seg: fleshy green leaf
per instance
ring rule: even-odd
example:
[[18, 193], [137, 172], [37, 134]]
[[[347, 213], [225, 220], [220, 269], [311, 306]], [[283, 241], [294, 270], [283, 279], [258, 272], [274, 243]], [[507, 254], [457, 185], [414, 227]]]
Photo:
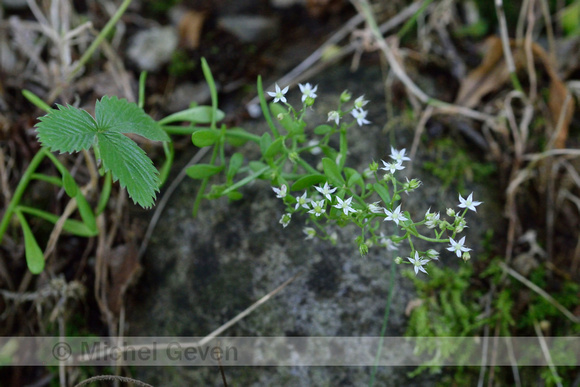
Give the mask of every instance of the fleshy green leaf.
[[272, 139], [269, 133], [267, 133], [267, 132], [263, 134], [260, 140], [260, 149], [263, 155], [264, 155], [271, 144], [272, 143]]
[[373, 186], [375, 190], [381, 198], [385, 204], [386, 205], [390, 205], [391, 201], [391, 199], [387, 189], [382, 185], [378, 183], [374, 183]]
[[193, 144], [199, 147], [211, 146], [218, 141], [220, 135], [219, 131], [207, 129], [197, 131], [192, 134], [192, 140]]
[[345, 183], [344, 179], [342, 176], [338, 167], [334, 161], [328, 158], [323, 158], [322, 161], [324, 171], [329, 181], [333, 186], [341, 188]]
[[75, 197], [77, 194], [78, 190], [78, 186], [73, 178], [68, 172], [62, 175], [62, 183], [65, 190], [65, 191], [69, 197]]
[[145, 153], [136, 143], [124, 135], [118, 132], [106, 132], [97, 134], [98, 145], [103, 164], [105, 171], [111, 171], [114, 181], [119, 180], [121, 186], [126, 188], [133, 201], [145, 208], [149, 208], [153, 205], [159, 182], [159, 173]]
[[38, 134], [38, 139], [44, 147], [45, 146], [54, 151], [65, 152], [71, 153], [90, 148], [94, 142], [97, 129], [96, 122], [89, 113], [84, 110], [78, 109], [68, 105], [67, 106], [57, 105], [58, 110], [53, 110], [45, 116], [39, 117], [40, 122], [36, 126]]
[[325, 182], [326, 182], [326, 177], [321, 174], [310, 174], [300, 178], [292, 185], [291, 190], [296, 191], [302, 190], [311, 186]]
[[194, 179], [202, 179], [213, 176], [223, 170], [224, 166], [219, 166], [208, 164], [197, 164], [187, 168], [186, 172], [188, 176]]
[[329, 125], [324, 124], [318, 126], [314, 129], [314, 133], [318, 135], [323, 135], [328, 133], [332, 131], [332, 127]]
[[246, 135], [248, 132], [241, 128], [231, 128], [226, 131], [226, 138], [227, 142], [236, 147], [238, 147], [244, 145], [248, 140], [247, 136]]
[[269, 145], [264, 154], [264, 157], [267, 159], [272, 157], [276, 155], [283, 147], [283, 145], [284, 137], [280, 137], [277, 139]]
[[43, 271], [45, 264], [43, 253], [36, 240], [23, 214], [19, 210], [16, 213], [20, 221], [24, 236], [25, 254], [28, 267], [31, 273], [35, 274], [39, 274]]
[[128, 102], [126, 99], [120, 99], [115, 96], [111, 97], [105, 95], [101, 100], [96, 102], [95, 111], [96, 120], [99, 132], [107, 132], [134, 133], [154, 141], [169, 141], [170, 139], [161, 126], [140, 108], [136, 104]]
[[234, 153], [230, 159], [230, 161], [227, 173], [227, 179], [230, 180], [233, 178], [238, 171], [242, 165], [243, 161], [243, 155], [240, 153]]
[[[198, 106], [193, 108], [192, 108], [175, 113], [168, 116], [159, 121], [159, 124], [164, 125], [175, 122], [183, 122], [202, 123], [204, 124], [211, 123], [212, 115], [212, 107], [208, 106]], [[218, 109], [216, 113], [216, 121], [221, 121], [225, 116], [224, 112]]]

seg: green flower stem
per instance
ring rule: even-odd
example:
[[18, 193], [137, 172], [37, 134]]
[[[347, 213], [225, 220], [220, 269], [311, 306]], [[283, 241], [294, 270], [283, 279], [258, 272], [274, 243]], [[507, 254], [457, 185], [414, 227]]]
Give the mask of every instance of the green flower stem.
[[62, 179], [53, 176], [49, 176], [44, 174], [38, 173], [33, 173], [31, 176], [31, 180], [37, 180], [44, 181], [59, 187], [62, 187]]
[[265, 98], [263, 90], [262, 81], [261, 76], [258, 76], [257, 85], [257, 89], [261, 108], [265, 118], [275, 138], [278, 138], [280, 135], [277, 129], [272, 120]]
[[270, 168], [271, 167], [267, 166], [249, 175], [245, 178], [241, 180], [224, 190], [222, 193], [224, 195], [237, 189], [256, 179], [257, 178], [262, 174], [270, 169]]
[[387, 300], [384, 313], [383, 322], [380, 333], [380, 338], [374, 365], [371, 373], [371, 377], [369, 382], [369, 386], [372, 387], [375, 379], [379, 361], [381, 356], [384, 337], [386, 333], [392, 301], [394, 293], [394, 286], [396, 270], [396, 264], [393, 262], [391, 262], [391, 266], [389, 282], [389, 288]]
[[342, 171], [346, 161], [346, 157], [348, 148], [347, 137], [347, 132], [346, 128], [341, 128], [340, 133], [340, 141], [339, 150], [340, 156], [339, 169]]
[[45, 148], [41, 148], [33, 158], [21, 179], [15, 191], [12, 199], [7, 207], [1, 222], [0, 223], [0, 244], [9, 225], [15, 209], [18, 205], [36, 169], [44, 158], [49, 152]]
[[313, 174], [318, 174], [318, 175], [322, 174], [307, 163], [307, 162], [300, 157], [296, 159], [296, 163], [303, 167], [304, 169]]
[[111, 172], [109, 171], [105, 173], [103, 187], [101, 191], [101, 195], [97, 204], [96, 210], [95, 211], [95, 215], [100, 215], [105, 209], [109, 200], [110, 195], [112, 187], [112, 179]]
[[438, 239], [426, 237], [420, 234], [417, 234], [416, 237], [423, 240], [431, 242], [444, 243], [448, 243], [449, 241], [449, 239], [442, 239], [436, 238]]

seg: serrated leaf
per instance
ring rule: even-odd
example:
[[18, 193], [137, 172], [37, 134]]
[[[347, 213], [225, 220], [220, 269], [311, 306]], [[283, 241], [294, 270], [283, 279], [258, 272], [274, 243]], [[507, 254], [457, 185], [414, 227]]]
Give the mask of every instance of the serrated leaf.
[[40, 122], [36, 124], [37, 136], [42, 145], [54, 151], [65, 152], [71, 153], [90, 148], [94, 143], [97, 130], [97, 124], [91, 115], [84, 110], [78, 109], [69, 105], [65, 106], [57, 105], [58, 110], [53, 110], [45, 116], [39, 117]]
[[329, 181], [333, 186], [341, 188], [345, 183], [344, 179], [342, 176], [338, 167], [334, 161], [328, 158], [323, 158], [322, 161], [324, 171]]
[[95, 111], [95, 116], [99, 132], [108, 132], [133, 133], [154, 141], [169, 141], [170, 139], [161, 126], [134, 103], [130, 103], [125, 99], [120, 99], [115, 96], [111, 97], [105, 96], [96, 102]]
[[207, 129], [197, 131], [192, 134], [192, 140], [193, 144], [199, 147], [211, 146], [218, 141], [220, 135], [219, 131]]
[[[175, 122], [185, 122], [200, 123], [204, 124], [211, 123], [212, 117], [212, 107], [208, 106], [198, 106], [193, 108], [192, 108], [175, 113], [168, 116], [159, 121], [159, 124], [164, 125]], [[225, 116], [224, 112], [218, 109], [216, 112], [216, 121], [221, 121]]]
[[153, 205], [159, 182], [159, 173], [145, 153], [136, 143], [124, 135], [118, 132], [111, 131], [104, 133], [99, 133], [97, 136], [98, 146], [105, 171], [111, 171], [114, 181], [118, 180], [122, 187], [126, 187], [127, 191], [134, 202], [145, 208], [149, 208]]
[[27, 265], [31, 273], [35, 274], [39, 274], [43, 271], [45, 264], [43, 253], [36, 240], [23, 214], [19, 210], [16, 213], [20, 221], [24, 236], [25, 258], [26, 256]]
[[321, 174], [310, 174], [300, 178], [292, 185], [291, 190], [293, 191], [297, 191], [305, 189], [311, 186], [325, 182], [327, 180], [325, 176]]
[[224, 167], [223, 166], [219, 166], [208, 164], [197, 164], [187, 168], [186, 172], [188, 176], [194, 179], [202, 179], [210, 177], [222, 171]]

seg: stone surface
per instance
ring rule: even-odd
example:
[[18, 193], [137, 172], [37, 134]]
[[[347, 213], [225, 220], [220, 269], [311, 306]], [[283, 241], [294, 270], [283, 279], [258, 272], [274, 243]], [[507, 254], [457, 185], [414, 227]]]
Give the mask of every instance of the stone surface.
[[[222, 336], [379, 336], [389, 288], [389, 271], [395, 257], [382, 248], [371, 248], [367, 256], [361, 257], [353, 240], [361, 232], [353, 227], [337, 228], [338, 240], [337, 245], [317, 240], [305, 241], [302, 229], [306, 219], [296, 215], [286, 229], [278, 223], [284, 209], [267, 182], [259, 181], [243, 189], [244, 199], [230, 204], [225, 199], [204, 203], [196, 220], [191, 218], [191, 209], [198, 186], [194, 181], [185, 180], [177, 191], [159, 223], [144, 262], [145, 273], [134, 293], [139, 296], [129, 301], [129, 336], [205, 336], [291, 277], [301, 273], [295, 281], [247, 317], [225, 332]], [[378, 69], [368, 69], [352, 74], [344, 67], [336, 67], [312, 80], [312, 84], [319, 84], [315, 113], [308, 112], [312, 117], [310, 128], [325, 121], [327, 111], [335, 109], [338, 96], [345, 88], [353, 92], [353, 99], [364, 93], [370, 101], [368, 118], [373, 124], [352, 130], [349, 166], [362, 171], [373, 160], [386, 159], [391, 145], [409, 148], [413, 134], [411, 130], [400, 129], [388, 134], [383, 133], [384, 115], [382, 86]], [[226, 374], [230, 385], [368, 385], [371, 367], [269, 367], [265, 368], [226, 368]], [[410, 211], [415, 219], [422, 218], [428, 208], [441, 211], [458, 204], [457, 193], [451, 189], [442, 193], [437, 178], [423, 174], [419, 159], [414, 165], [413, 175], [424, 182], [415, 193], [403, 197], [403, 208]], [[159, 368], [144, 367], [136, 370], [140, 378], [155, 385], [220, 384], [219, 370], [206, 368]], [[410, 270], [410, 266], [398, 266], [393, 301], [386, 336], [400, 336], [405, 332], [407, 319], [404, 312], [408, 303], [415, 297], [411, 281], [401, 276], [402, 270]], [[434, 386], [435, 380], [426, 375], [410, 380], [405, 376], [412, 368], [380, 368], [376, 385]], [[471, 214], [468, 218], [467, 240], [477, 260], [477, 239], [493, 224], [485, 220], [494, 214], [493, 206], [479, 206], [478, 215]], [[442, 252], [440, 265], [463, 264], [442, 245], [432, 246]], [[242, 125], [258, 135], [266, 130], [262, 119]], [[289, 91], [290, 101], [296, 104], [301, 94], [297, 89]], [[476, 200], [491, 201], [490, 196], [476, 194]], [[404, 258], [409, 250], [402, 249], [400, 253]], [[475, 186], [479, 194], [484, 188]]]
[[178, 44], [178, 35], [176, 29], [170, 25], [165, 27], [153, 27], [146, 30], [140, 31], [132, 37], [127, 52], [128, 57], [138, 66], [140, 70], [153, 71], [157, 71], [161, 66], [169, 61]]

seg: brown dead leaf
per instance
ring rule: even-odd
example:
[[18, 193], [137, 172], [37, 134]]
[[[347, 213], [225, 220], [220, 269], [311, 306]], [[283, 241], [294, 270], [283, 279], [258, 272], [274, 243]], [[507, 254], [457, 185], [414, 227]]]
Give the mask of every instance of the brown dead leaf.
[[[486, 53], [481, 65], [472, 71], [468, 75], [461, 83], [455, 103], [464, 106], [472, 108], [476, 106], [485, 95], [500, 89], [509, 81], [509, 73], [503, 55], [502, 43], [500, 37], [490, 37], [486, 42]], [[542, 47], [533, 42], [532, 51], [535, 61], [541, 64], [550, 78], [549, 95], [548, 105], [550, 110], [552, 127], [556, 128], [562, 116], [562, 128], [554, 144], [554, 148], [564, 148], [570, 124], [574, 110], [574, 103], [568, 103], [567, 110], [563, 111], [568, 94], [566, 87], [558, 75], [554, 65]], [[517, 72], [526, 68], [526, 56], [523, 46], [512, 40], [510, 44]]]
[[409, 301], [405, 309], [405, 314], [408, 318], [410, 316], [413, 310], [419, 307], [423, 304], [424, 301], [421, 299], [414, 299], [410, 301]]
[[185, 13], [179, 20], [178, 29], [181, 44], [186, 48], [191, 49], [196, 49], [199, 47], [203, 25], [207, 15], [206, 12], [202, 12], [191, 10]]
[[142, 268], [138, 261], [138, 255], [136, 246], [132, 243], [121, 245], [112, 249], [108, 258], [108, 267], [110, 281], [107, 285], [107, 299], [108, 307], [112, 313], [118, 317], [125, 293], [129, 287], [137, 278], [141, 272]]

